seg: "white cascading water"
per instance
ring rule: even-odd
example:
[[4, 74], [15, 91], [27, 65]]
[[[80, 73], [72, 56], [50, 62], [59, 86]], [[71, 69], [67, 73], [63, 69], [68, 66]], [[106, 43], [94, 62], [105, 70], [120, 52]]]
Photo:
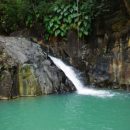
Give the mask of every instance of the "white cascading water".
[[108, 91], [102, 90], [98, 90], [90, 88], [88, 88], [84, 87], [83, 83], [80, 81], [74, 70], [71, 66], [66, 65], [64, 62], [57, 58], [50, 56], [49, 56], [56, 66], [63, 71], [68, 78], [75, 86], [77, 90], [78, 95], [79, 94], [86, 95], [96, 96], [103, 97], [110, 97], [114, 95], [115, 94], [113, 94]]

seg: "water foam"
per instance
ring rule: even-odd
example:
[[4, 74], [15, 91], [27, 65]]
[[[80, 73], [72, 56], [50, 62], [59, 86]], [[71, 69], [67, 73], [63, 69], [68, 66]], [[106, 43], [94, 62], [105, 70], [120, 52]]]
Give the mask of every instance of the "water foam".
[[79, 79], [79, 78], [73, 68], [73, 67], [67, 65], [61, 60], [57, 58], [50, 56], [49, 56], [56, 66], [63, 71], [70, 81], [72, 81], [72, 82], [75, 86], [77, 90], [77, 92], [78, 94], [87, 95], [102, 97], [110, 97], [114, 96], [114, 93], [109, 92], [111, 91], [101, 90], [97, 90], [92, 88], [88, 88], [84, 87], [84, 85]]

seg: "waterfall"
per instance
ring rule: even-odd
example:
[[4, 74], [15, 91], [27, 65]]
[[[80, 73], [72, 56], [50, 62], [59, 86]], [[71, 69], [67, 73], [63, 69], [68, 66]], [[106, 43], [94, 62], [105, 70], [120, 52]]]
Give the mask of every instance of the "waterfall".
[[73, 68], [73, 67], [67, 65], [61, 60], [57, 58], [50, 56], [49, 56], [56, 66], [63, 71], [68, 78], [75, 86], [77, 90], [78, 95], [79, 94], [86, 95], [96, 96], [103, 97], [107, 97], [105, 96], [110, 97], [114, 95], [114, 94], [109, 91], [103, 90], [98, 90], [91, 88], [89, 88], [85, 87], [83, 83], [81, 83], [83, 82], [79, 80], [79, 78]]

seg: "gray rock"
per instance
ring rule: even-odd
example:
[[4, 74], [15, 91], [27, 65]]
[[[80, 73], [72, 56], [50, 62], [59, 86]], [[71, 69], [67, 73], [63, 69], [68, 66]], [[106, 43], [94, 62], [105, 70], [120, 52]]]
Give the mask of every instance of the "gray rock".
[[[33, 96], [41, 94], [59, 93], [71, 91], [75, 90], [75, 88], [72, 83], [66, 81], [68, 81], [68, 80], [64, 73], [57, 68], [52, 62], [45, 52], [41, 49], [40, 45], [34, 43], [25, 39], [26, 38], [10, 37], [6, 37], [0, 36], [0, 47], [4, 49], [1, 50], [2, 56], [0, 56], [0, 62], [3, 63], [0, 67], [0, 73], [6, 77], [4, 80], [0, 80], [0, 90], [2, 90], [0, 94], [0, 96], [10, 97], [12, 96], [8, 94], [12, 91], [8, 90], [13, 86], [11, 82], [13, 82], [14, 76], [13, 72], [12, 75], [8, 70], [9, 68], [13, 69], [12, 66], [15, 66], [17, 72], [15, 76], [18, 77], [16, 82], [18, 82], [16, 90], [17, 89], [19, 89], [19, 93], [17, 93], [17, 95], [24, 96]], [[8, 55], [8, 58], [5, 58], [5, 59], [9, 59], [8, 60], [4, 60], [4, 59], [4, 55]], [[7, 69], [5, 69], [4, 64], [5, 64], [5, 66], [8, 65]], [[2, 93], [6, 93], [7, 94], [2, 94]], [[4, 70], [3, 71], [2, 68], [4, 68]], [[5, 74], [5, 70], [7, 71]], [[9, 89], [5, 89], [5, 87], [7, 88]], [[7, 84], [4, 83], [7, 82]]]

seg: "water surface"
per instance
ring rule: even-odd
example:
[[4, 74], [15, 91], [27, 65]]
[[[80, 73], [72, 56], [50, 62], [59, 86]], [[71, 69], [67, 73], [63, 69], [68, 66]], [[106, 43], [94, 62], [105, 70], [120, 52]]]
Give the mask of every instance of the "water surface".
[[120, 94], [115, 95], [117, 96], [103, 98], [90, 96], [80, 95], [79, 95], [75, 93], [74, 94], [58, 95], [53, 95], [37, 97], [21, 98], [15, 100], [5, 101], [0, 101], [0, 130], [130, 130], [130, 95], [126, 93]]

